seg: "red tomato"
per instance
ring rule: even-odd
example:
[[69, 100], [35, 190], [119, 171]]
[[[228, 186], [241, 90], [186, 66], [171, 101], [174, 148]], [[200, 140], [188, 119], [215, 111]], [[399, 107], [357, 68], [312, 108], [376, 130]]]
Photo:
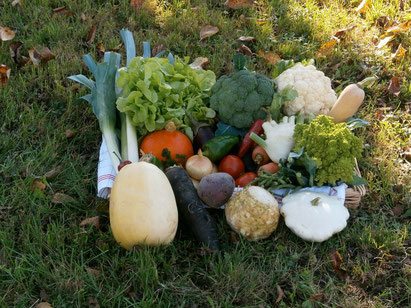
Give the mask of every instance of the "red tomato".
[[236, 187], [244, 187], [254, 180], [257, 176], [257, 174], [253, 172], [248, 172], [244, 174], [243, 175], [236, 179], [235, 184]]
[[245, 171], [245, 167], [243, 161], [238, 156], [234, 155], [226, 155], [221, 161], [218, 168], [219, 172], [224, 172], [229, 174], [235, 179], [239, 177]]

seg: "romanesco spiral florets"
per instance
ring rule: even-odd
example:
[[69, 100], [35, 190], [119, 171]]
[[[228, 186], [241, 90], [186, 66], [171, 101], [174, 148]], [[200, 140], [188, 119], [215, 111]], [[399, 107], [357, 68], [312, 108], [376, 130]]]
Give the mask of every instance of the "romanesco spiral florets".
[[347, 127], [345, 123], [334, 124], [331, 117], [320, 115], [308, 124], [296, 124], [294, 132], [294, 138], [296, 142], [294, 150], [296, 153], [303, 147], [306, 154], [314, 160], [317, 168], [316, 173], [315, 180], [319, 186], [328, 183], [333, 184], [338, 181], [349, 182], [353, 180], [355, 162], [355, 158], [360, 156], [362, 152], [362, 140], [354, 135]]

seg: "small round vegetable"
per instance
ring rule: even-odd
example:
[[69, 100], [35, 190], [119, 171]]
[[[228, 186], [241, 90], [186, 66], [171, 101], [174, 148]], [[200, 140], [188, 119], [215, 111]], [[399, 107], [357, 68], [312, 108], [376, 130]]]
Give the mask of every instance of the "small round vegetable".
[[236, 187], [244, 187], [253, 181], [257, 176], [257, 174], [253, 172], [247, 172], [236, 179], [235, 184]]
[[277, 201], [275, 199], [268, 191], [258, 186], [250, 186], [235, 194], [227, 203], [225, 209], [225, 213], [227, 221], [231, 228], [251, 241], [255, 241], [269, 237], [277, 227], [280, 215]]
[[198, 189], [198, 194], [202, 201], [211, 207], [218, 208], [227, 202], [231, 197], [235, 187], [235, 182], [232, 176], [227, 173], [219, 172], [204, 176], [201, 180]]
[[203, 155], [201, 150], [200, 148], [197, 155], [194, 155], [189, 158], [186, 162], [186, 166], [185, 167], [187, 172], [190, 176], [191, 177], [197, 180], [201, 180], [201, 178], [208, 174], [211, 174], [213, 170], [213, 165], [209, 158]]
[[264, 149], [260, 146], [256, 146], [253, 150], [252, 155], [252, 157], [254, 161], [257, 165], [263, 165], [267, 164], [270, 160], [269, 156], [268, 155]]
[[192, 144], [189, 138], [183, 133], [176, 130], [176, 126], [173, 122], [169, 122], [164, 130], [156, 131], [147, 135], [144, 139], [140, 147], [143, 152], [152, 154], [157, 157], [161, 161], [168, 161], [162, 154], [163, 150], [167, 148], [170, 153], [171, 159], [175, 161], [184, 165], [187, 159], [192, 156], [194, 152]]
[[238, 156], [232, 155], [228, 155], [222, 159], [220, 163], [218, 168], [219, 172], [224, 172], [229, 174], [235, 179], [239, 177], [245, 171], [245, 167], [243, 161]]
[[273, 162], [271, 162], [269, 163], [264, 165], [259, 168], [257, 173], [260, 174], [261, 172], [261, 170], [265, 170], [270, 173], [273, 174], [274, 174], [280, 170], [280, 169], [277, 163]]

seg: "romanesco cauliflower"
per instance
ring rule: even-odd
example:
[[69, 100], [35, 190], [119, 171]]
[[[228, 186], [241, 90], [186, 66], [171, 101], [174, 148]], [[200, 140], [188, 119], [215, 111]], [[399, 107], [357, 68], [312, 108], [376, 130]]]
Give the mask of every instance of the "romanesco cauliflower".
[[355, 158], [360, 156], [362, 151], [362, 141], [351, 132], [347, 127], [345, 123], [334, 124], [331, 117], [320, 115], [308, 124], [296, 124], [294, 131], [295, 146], [293, 151], [297, 152], [304, 146], [304, 151], [315, 163], [317, 168], [315, 177], [315, 181], [320, 186], [326, 183], [334, 184], [338, 181], [349, 182], [353, 180], [355, 162]]
[[224, 122], [238, 128], [249, 128], [257, 118], [264, 119], [267, 114], [262, 108], [271, 104], [274, 92], [274, 82], [263, 75], [253, 73], [247, 70], [240, 70], [225, 76], [220, 77], [211, 89], [212, 94], [210, 100], [210, 107], [218, 112], [219, 118]]
[[298, 97], [292, 101], [286, 102], [283, 107], [283, 113], [289, 116], [294, 115], [298, 113], [304, 115], [315, 114], [313, 115], [327, 114], [338, 98], [331, 87], [331, 82], [329, 78], [324, 75], [324, 73], [318, 70], [312, 65], [305, 66], [298, 62], [296, 65], [286, 70], [275, 79], [279, 92], [288, 86], [290, 86], [298, 92]]

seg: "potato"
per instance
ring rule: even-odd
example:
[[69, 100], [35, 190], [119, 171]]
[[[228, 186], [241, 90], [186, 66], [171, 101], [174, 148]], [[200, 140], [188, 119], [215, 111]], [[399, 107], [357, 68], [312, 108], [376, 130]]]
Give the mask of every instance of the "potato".
[[218, 172], [216, 173], [210, 174], [203, 177], [200, 182], [198, 189], [198, 194], [202, 201], [211, 207], [218, 208], [227, 202], [231, 197], [235, 187], [235, 181], [232, 176], [227, 173]]

